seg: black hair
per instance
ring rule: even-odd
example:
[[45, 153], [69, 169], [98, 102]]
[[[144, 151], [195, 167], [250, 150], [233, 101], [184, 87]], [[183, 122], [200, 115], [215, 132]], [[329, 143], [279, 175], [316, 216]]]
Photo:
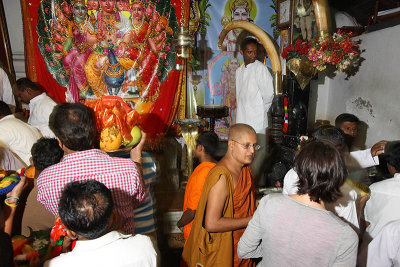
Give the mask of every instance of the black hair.
[[298, 175], [299, 179], [297, 185], [299, 189], [297, 194], [308, 194], [311, 200], [319, 203], [321, 200], [327, 203], [335, 202], [338, 198], [342, 196], [340, 189], [346, 178], [347, 172], [343, 159], [339, 151], [333, 146], [324, 142], [315, 141], [306, 145], [295, 158], [294, 164], [294, 168]]
[[35, 91], [41, 91], [37, 85], [37, 84], [31, 81], [30, 79], [26, 78], [21, 78], [17, 80], [16, 83], [17, 86], [16, 86], [19, 91], [23, 91], [27, 88], [29, 88]]
[[213, 132], [204, 132], [200, 134], [197, 139], [196, 142], [198, 145], [202, 145], [204, 147], [206, 154], [207, 154], [214, 158], [216, 153], [218, 149], [219, 143], [219, 139], [217, 135]]
[[255, 44], [258, 48], [258, 42], [255, 38], [251, 37], [248, 37], [246, 38], [241, 42], [240, 47], [241, 51], [243, 51], [243, 53], [246, 49], [247, 45], [251, 44]]
[[339, 115], [338, 115], [335, 120], [335, 125], [336, 127], [340, 127], [344, 122], [354, 122], [358, 124], [360, 121], [358, 117], [352, 114], [347, 113], [343, 113]]
[[[396, 169], [396, 171], [400, 172], [400, 143], [395, 143], [390, 149], [390, 151], [385, 151], [385, 152], [382, 156], [382, 157], [385, 161]], [[385, 150], [387, 150], [386, 147], [388, 146], [385, 146]]]
[[11, 115], [12, 113], [10, 108], [4, 101], [0, 101], [0, 116], [4, 116]]
[[84, 151], [93, 148], [96, 131], [93, 113], [88, 107], [80, 103], [63, 103], [57, 105], [50, 116], [50, 120], [49, 124], [51, 129], [64, 146], [65, 145], [68, 149], [75, 151]]
[[37, 170], [42, 171], [46, 168], [58, 163], [59, 163], [64, 154], [64, 152], [60, 147], [56, 138], [48, 138], [42, 137], [32, 146], [31, 151], [32, 156], [33, 164]]
[[89, 180], [87, 181], [77, 181], [67, 184], [63, 190], [59, 203], [58, 211], [62, 222], [68, 229], [87, 239], [95, 239], [105, 234], [112, 218], [113, 206], [114, 206], [111, 192], [105, 185], [95, 180]]
[[320, 141], [327, 142], [331, 144], [336, 147], [340, 146], [343, 147], [345, 143], [344, 134], [342, 130], [336, 127], [330, 126], [323, 126], [319, 128], [313, 133], [313, 136], [316, 141]]

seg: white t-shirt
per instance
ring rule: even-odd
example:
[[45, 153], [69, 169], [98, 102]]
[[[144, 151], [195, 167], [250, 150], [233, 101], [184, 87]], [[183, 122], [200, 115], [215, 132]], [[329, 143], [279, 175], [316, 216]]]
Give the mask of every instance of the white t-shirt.
[[267, 67], [259, 61], [256, 61], [245, 66], [244, 64], [236, 70], [236, 92], [237, 104], [236, 123], [244, 123], [252, 126], [257, 133], [265, 134], [268, 126], [268, 117], [267, 113], [271, 105], [274, 96], [273, 79]]
[[371, 192], [370, 197], [366, 204], [364, 212], [365, 214], [365, 220], [370, 223], [366, 230], [366, 231], [372, 238], [376, 237], [384, 225], [391, 221], [396, 220], [400, 220], [400, 173], [396, 173], [393, 178], [388, 179], [377, 183], [372, 184], [370, 187]]
[[1, 68], [0, 69], [0, 100], [4, 101], [7, 104], [15, 106], [15, 101], [11, 85], [8, 77], [5, 71]]
[[57, 267], [81, 267], [95, 266], [98, 267], [111, 267], [134, 266], [149, 267], [156, 266], [156, 253], [149, 237], [141, 235], [125, 235], [113, 230], [112, 232], [93, 240], [77, 241], [74, 250], [68, 253], [64, 253], [57, 257], [45, 262], [44, 266]]
[[37, 129], [22, 121], [14, 117], [14, 115], [8, 115], [0, 120], [0, 145], [9, 149], [17, 156], [19, 157], [24, 164], [28, 165], [30, 164], [31, 150], [32, 145], [42, 136]]
[[49, 117], [57, 103], [50, 98], [46, 93], [43, 93], [30, 100], [29, 107], [30, 111], [30, 115], [27, 123], [39, 129], [43, 136], [52, 138], [56, 138], [55, 137], [54, 133], [50, 130], [49, 125]]
[[368, 254], [367, 267], [373, 267], [391, 266], [400, 267], [400, 220], [396, 220], [391, 222], [384, 226], [377, 236], [371, 242], [368, 247]]

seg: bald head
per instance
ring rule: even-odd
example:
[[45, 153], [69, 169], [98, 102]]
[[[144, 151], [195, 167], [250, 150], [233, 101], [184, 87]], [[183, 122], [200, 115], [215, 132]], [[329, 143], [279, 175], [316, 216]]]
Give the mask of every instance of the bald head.
[[256, 135], [256, 133], [254, 129], [250, 126], [246, 124], [238, 123], [233, 125], [232, 125], [229, 130], [229, 133], [228, 140], [236, 140], [240, 139], [243, 135]]

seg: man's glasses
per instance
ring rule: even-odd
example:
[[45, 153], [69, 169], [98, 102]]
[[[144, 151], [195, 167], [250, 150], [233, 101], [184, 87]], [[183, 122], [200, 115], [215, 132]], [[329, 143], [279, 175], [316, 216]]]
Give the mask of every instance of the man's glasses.
[[251, 149], [249, 148], [253, 147], [255, 151], [259, 151], [261, 149], [261, 145], [257, 144], [243, 144], [238, 142], [238, 141], [231, 139], [231, 140], [240, 145], [244, 148], [247, 149]]

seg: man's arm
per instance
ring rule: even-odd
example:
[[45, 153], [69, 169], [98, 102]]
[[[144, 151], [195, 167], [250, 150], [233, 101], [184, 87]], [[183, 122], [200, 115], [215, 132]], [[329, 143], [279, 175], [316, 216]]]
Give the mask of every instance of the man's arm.
[[226, 218], [222, 217], [222, 211], [227, 197], [226, 184], [226, 177], [221, 174], [220, 178], [214, 186], [210, 190], [208, 196], [206, 209], [205, 220], [205, 229], [209, 232], [224, 232], [231, 231], [246, 227], [251, 218], [252, 217], [238, 218]]
[[355, 151], [350, 152], [350, 155], [346, 157], [346, 166], [351, 170], [371, 167], [379, 164], [379, 161], [378, 156], [383, 153], [384, 153], [384, 148], [387, 142], [382, 140], [378, 142], [370, 149]]
[[196, 210], [191, 210], [189, 207], [182, 215], [180, 219], [177, 223], [177, 227], [180, 228], [181, 228], [188, 224], [194, 219], [196, 212]]

